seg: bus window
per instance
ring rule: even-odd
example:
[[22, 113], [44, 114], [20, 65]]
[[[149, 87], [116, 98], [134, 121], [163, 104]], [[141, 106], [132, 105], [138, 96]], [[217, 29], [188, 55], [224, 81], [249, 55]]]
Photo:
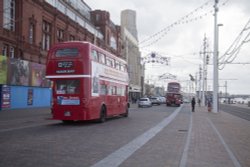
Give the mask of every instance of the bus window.
[[110, 57], [111, 63], [111, 67], [113, 67], [114, 69], [115, 65], [115, 60], [111, 58]]
[[106, 62], [107, 66], [114, 67], [115, 66], [114, 61], [114, 59], [107, 57], [106, 58]]
[[126, 88], [123, 86], [121, 89], [121, 96], [125, 96], [126, 94]]
[[99, 62], [103, 64], [105, 64], [105, 55], [101, 53], [99, 53]]
[[77, 48], [62, 48], [64, 49], [60, 49], [56, 50], [55, 56], [58, 57], [74, 57], [78, 56], [79, 52]]
[[59, 94], [79, 94], [79, 92], [80, 80], [57, 80], [56, 83], [56, 93]]
[[123, 94], [122, 91], [122, 87], [117, 87], [117, 95], [121, 96]]
[[115, 61], [115, 68], [119, 70], [120, 70], [120, 65], [119, 61]]
[[123, 63], [121, 66], [121, 71], [125, 72], [125, 65]]
[[111, 62], [110, 58], [106, 57], [106, 65], [111, 67], [112, 66], [112, 62]]
[[114, 86], [110, 86], [108, 91], [108, 95], [116, 95], [116, 88], [118, 87]]
[[98, 54], [96, 50], [92, 50], [91, 54], [92, 60], [98, 61]]
[[108, 90], [107, 89], [107, 85], [101, 85], [100, 88], [100, 93], [101, 95], [105, 95], [109, 92], [107, 92]]

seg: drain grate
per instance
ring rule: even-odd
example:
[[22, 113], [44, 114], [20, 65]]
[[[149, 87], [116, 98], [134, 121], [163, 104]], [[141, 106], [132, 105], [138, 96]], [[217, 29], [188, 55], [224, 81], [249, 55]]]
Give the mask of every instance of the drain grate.
[[177, 131], [181, 132], [187, 132], [189, 130], [183, 129]]

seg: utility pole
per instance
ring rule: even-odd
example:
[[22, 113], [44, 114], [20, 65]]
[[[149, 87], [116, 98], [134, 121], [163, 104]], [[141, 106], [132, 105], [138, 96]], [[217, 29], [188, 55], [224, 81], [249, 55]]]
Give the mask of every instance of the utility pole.
[[203, 83], [202, 88], [202, 106], [205, 106], [205, 94], [207, 90], [207, 83], [206, 85], [207, 81], [207, 56], [206, 58], [207, 54], [207, 40], [206, 35], [204, 35], [203, 46], [203, 53], [202, 51], [203, 59], [203, 74], [202, 78], [203, 82], [201, 83]]
[[218, 33], [217, 16], [218, 9], [217, 5], [219, 0], [215, 0], [214, 11], [214, 56], [213, 63], [214, 67], [213, 72], [213, 110], [211, 110], [215, 113], [218, 113], [218, 77], [219, 79], [218, 74]]
[[200, 64], [199, 69], [199, 99], [202, 99], [201, 91], [201, 87], [202, 75], [202, 69]]
[[225, 96], [227, 99], [227, 81], [225, 81]]

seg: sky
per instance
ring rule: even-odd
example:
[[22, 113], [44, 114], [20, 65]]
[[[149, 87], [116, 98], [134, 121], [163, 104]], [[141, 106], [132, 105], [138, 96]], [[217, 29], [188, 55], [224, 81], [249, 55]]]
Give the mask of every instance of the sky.
[[[212, 90], [213, 86], [213, 56], [212, 52], [214, 47], [214, 7], [214, 0], [156, 0], [158, 1], [148, 0], [84, 0], [93, 10], [98, 9], [109, 11], [111, 19], [115, 24], [120, 25], [120, 14], [122, 10], [129, 9], [136, 11], [136, 17], [139, 45], [142, 57], [148, 57], [150, 53], [155, 52], [157, 56], [166, 57], [170, 57], [170, 61], [168, 66], [164, 65], [146, 64], [145, 76], [146, 80], [154, 80], [158, 85], [164, 84], [167, 80], [162, 80], [158, 81], [158, 76], [167, 73], [177, 76], [178, 81], [185, 87], [190, 79], [189, 74], [198, 77], [199, 67], [202, 66], [203, 60], [201, 54], [205, 35], [207, 39], [207, 50], [210, 54], [209, 64], [207, 68], [208, 77], [208, 90]], [[250, 63], [250, 37], [246, 36], [250, 33], [250, 23], [247, 24], [250, 18], [250, 0], [219, 0], [218, 7], [219, 7], [218, 16], [218, 24], [223, 24], [219, 28], [219, 56], [221, 60], [223, 56], [239, 35], [245, 26], [249, 27], [242, 33], [239, 41], [246, 37], [245, 42], [240, 48], [238, 53], [230, 64], [226, 64], [222, 70], [219, 70], [219, 91], [225, 93], [225, 82], [227, 82], [227, 92], [231, 94], [250, 94], [250, 64], [236, 64], [239, 63]], [[224, 56], [227, 59], [230, 55]]]

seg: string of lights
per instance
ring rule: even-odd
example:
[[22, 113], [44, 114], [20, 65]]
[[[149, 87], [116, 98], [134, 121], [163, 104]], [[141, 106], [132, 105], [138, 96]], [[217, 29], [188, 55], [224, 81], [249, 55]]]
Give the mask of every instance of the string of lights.
[[160, 55], [160, 54], [153, 52], [149, 54], [145, 57], [143, 57], [141, 58], [141, 62], [142, 64], [149, 63], [156, 63], [164, 65], [169, 65], [170, 59], [170, 57], [165, 57]]
[[[210, 2], [212, 4], [212, 2], [211, 1], [207, 1], [202, 5], [186, 15], [182, 17], [178, 20], [170, 25], [164, 28], [158, 32], [139, 42], [140, 48], [143, 48], [148, 47], [153, 45], [159, 41], [166, 35], [168, 34], [170, 30], [177, 26], [186, 24], [203, 19], [204, 18], [207, 16], [211, 15], [214, 11], [213, 9], [209, 9], [213, 7], [211, 4], [209, 7]], [[225, 0], [221, 5], [218, 6], [225, 6], [229, 0]], [[205, 13], [198, 14], [198, 12], [203, 12], [201, 11], [205, 11]], [[145, 43], [147, 44], [144, 44]]]
[[142, 48], [148, 47], [153, 45], [159, 41], [164, 37], [176, 26], [178, 26], [190, 23], [196, 21], [200, 20], [209, 15], [209, 13], [212, 14], [213, 12], [213, 10], [210, 10], [210, 11], [201, 15], [197, 16], [193, 18], [187, 19], [189, 20], [184, 20], [171, 25], [172, 26], [168, 27], [168, 29], [162, 33], [161, 32], [161, 36], [159, 36], [160, 34], [158, 36], [158, 34], [151, 38], [149, 39], [151, 39], [149, 43], [148, 41], [148, 44], [146, 44], [139, 47]]
[[[179, 55], [181, 54], [175, 54], [169, 53], [159, 52], [153, 51], [145, 48], [141, 50], [143, 51], [141, 52], [145, 52], [147, 56], [148, 55], [151, 55], [148, 53], [155, 53], [161, 55], [163, 57], [169, 57], [171, 59], [181, 59], [181, 61], [184, 61], [190, 64], [197, 65], [199, 65], [200, 58], [196, 57], [200, 54], [197, 52], [183, 54]], [[143, 56], [142, 60], [144, 58]]]
[[202, 9], [207, 5], [208, 5], [210, 1], [208, 1], [202, 5], [186, 15], [180, 18], [179, 20], [164, 28], [158, 32], [152, 35], [138, 43], [140, 44], [144, 43], [150, 40], [156, 36], [160, 35], [161, 33], [165, 33], [165, 32], [170, 30], [173, 27], [178, 24], [179, 24], [188, 18], [193, 15], [197, 12]]

